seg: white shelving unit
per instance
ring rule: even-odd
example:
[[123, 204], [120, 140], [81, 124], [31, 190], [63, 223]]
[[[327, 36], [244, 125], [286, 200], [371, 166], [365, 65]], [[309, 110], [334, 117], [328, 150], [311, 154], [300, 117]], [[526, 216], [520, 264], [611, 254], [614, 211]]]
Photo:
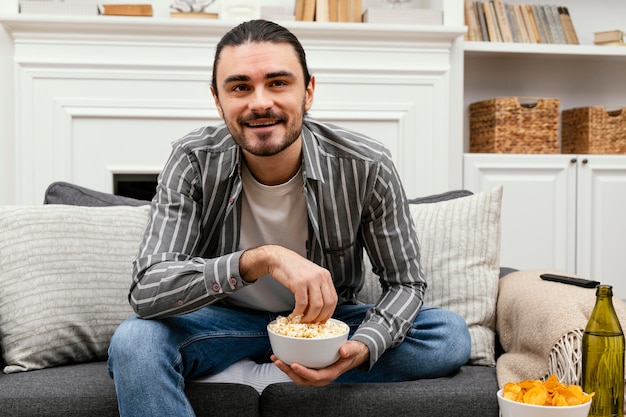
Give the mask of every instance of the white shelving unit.
[[[618, 107], [626, 104], [626, 47], [593, 45], [593, 31], [619, 29], [626, 30], [626, 22], [622, 19], [626, 14], [626, 2], [618, 0], [603, 0], [597, 1], [571, 0], [563, 4], [569, 8], [581, 45], [478, 42], [464, 42], [464, 148], [469, 150], [469, 126], [468, 107], [471, 103], [498, 96], [518, 96], [559, 98], [562, 109], [595, 105]], [[511, 3], [532, 4], [550, 4], [543, 0], [507, 0]]]
[[[579, 274], [613, 284], [620, 298], [626, 298], [626, 282], [621, 265], [621, 254], [613, 248], [623, 248], [626, 241], [622, 213], [626, 212], [626, 199], [622, 198], [626, 189], [626, 155], [521, 155], [465, 154], [464, 186], [478, 192], [504, 183], [502, 226], [502, 255], [504, 263], [517, 268], [556, 269]], [[559, 98], [561, 110], [597, 105], [613, 108], [626, 106], [626, 47], [593, 45], [593, 32], [617, 29], [626, 30], [626, 2], [619, 0], [569, 0], [559, 3], [569, 9], [581, 45], [472, 42], [464, 42], [464, 150], [469, 150], [469, 105], [474, 102], [500, 96], [537, 97]], [[553, 4], [545, 0], [504, 0], [513, 4]]]

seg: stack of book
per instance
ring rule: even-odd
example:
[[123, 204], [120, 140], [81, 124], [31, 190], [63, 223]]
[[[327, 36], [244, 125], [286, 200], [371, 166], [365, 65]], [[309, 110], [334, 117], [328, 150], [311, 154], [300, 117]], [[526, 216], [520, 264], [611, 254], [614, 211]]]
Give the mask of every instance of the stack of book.
[[624, 32], [620, 30], [612, 30], [608, 31], [594, 32], [594, 44], [598, 45], [613, 46], [626, 46]]
[[118, 16], [146, 16], [151, 17], [153, 14], [153, 9], [151, 4], [127, 4], [108, 3], [104, 4], [99, 4], [98, 7], [99, 14], [103, 15]]
[[550, 5], [508, 4], [501, 0], [485, 0], [479, 1], [465, 0], [465, 22], [468, 29], [464, 40], [473, 41], [559, 44], [580, 44], [567, 7]]
[[296, 7], [295, 12], [296, 20], [305, 21], [332, 22], [362, 22], [362, 0], [296, 0]]

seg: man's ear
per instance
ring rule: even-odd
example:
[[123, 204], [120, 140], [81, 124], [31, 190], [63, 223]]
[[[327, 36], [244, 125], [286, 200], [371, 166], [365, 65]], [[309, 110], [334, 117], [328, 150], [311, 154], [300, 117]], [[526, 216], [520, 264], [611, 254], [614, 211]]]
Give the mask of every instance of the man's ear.
[[210, 88], [210, 90], [214, 100], [214, 102], [220, 116], [220, 118], [224, 119], [224, 114], [223, 116], [222, 108], [220, 104], [219, 99], [215, 91], [212, 85]]
[[305, 111], [307, 111], [312, 107], [314, 94], [315, 84], [315, 77], [311, 76], [309, 84], [306, 88], [305, 93], [306, 94], [305, 99]]

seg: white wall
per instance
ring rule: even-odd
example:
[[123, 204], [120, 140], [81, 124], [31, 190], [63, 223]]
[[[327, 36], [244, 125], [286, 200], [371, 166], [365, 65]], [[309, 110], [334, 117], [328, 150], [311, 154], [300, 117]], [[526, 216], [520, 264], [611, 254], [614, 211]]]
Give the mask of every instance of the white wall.
[[3, 180], [12, 178], [15, 171], [14, 163], [15, 159], [13, 120], [14, 120], [14, 109], [11, 104], [13, 95], [14, 84], [12, 56], [13, 48], [9, 35], [2, 29], [0, 29], [0, 205], [5, 205], [15, 200], [15, 191], [13, 186], [14, 182]]

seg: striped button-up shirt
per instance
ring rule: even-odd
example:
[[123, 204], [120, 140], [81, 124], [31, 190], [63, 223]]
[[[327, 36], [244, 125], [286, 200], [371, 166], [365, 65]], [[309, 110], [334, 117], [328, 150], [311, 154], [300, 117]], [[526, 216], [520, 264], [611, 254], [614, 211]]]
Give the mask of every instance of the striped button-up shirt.
[[[329, 270], [341, 303], [353, 303], [364, 282], [363, 250], [367, 253], [384, 289], [382, 297], [369, 311], [353, 338], [366, 344], [370, 352], [370, 368], [386, 350], [401, 342], [421, 306], [426, 285], [420, 265], [419, 247], [404, 190], [388, 150], [376, 140], [306, 117], [302, 132], [302, 171], [309, 226], [307, 258]], [[157, 318], [190, 312], [220, 300], [247, 285], [239, 273], [239, 259], [243, 251], [238, 250], [241, 218], [241, 152], [224, 124], [198, 129], [174, 143], [172, 153], [159, 177], [156, 197], [152, 202], [151, 213], [138, 255], [133, 264], [133, 280], [129, 296], [131, 304], [138, 315], [145, 318]]]

